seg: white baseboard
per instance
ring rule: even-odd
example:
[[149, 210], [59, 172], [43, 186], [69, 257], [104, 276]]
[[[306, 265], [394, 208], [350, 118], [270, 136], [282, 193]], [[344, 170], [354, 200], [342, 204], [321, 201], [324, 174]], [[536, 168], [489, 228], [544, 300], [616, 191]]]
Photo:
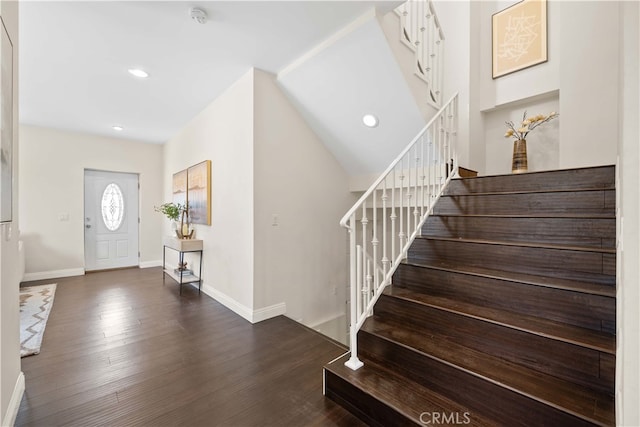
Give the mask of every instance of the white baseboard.
[[23, 281], [43, 280], [63, 277], [80, 276], [85, 274], [84, 268], [73, 268], [75, 269], [70, 269], [47, 271], [31, 273], [25, 273]]
[[[284, 302], [255, 310], [250, 309], [229, 296], [207, 284], [202, 284], [202, 291], [209, 296], [222, 304], [251, 323], [257, 323], [286, 313], [286, 305]], [[192, 285], [197, 287], [197, 283]]]
[[253, 318], [252, 323], [257, 323], [277, 316], [286, 314], [286, 304], [283, 302], [269, 306], [261, 308], [253, 311]]
[[5, 427], [14, 426], [20, 405], [25, 389], [25, 378], [23, 372], [20, 372], [15, 385], [14, 390], [11, 396], [7, 410], [2, 420], [2, 426]]
[[140, 262], [139, 264], [139, 268], [144, 269], [142, 268], [161, 267], [162, 265], [162, 261], [160, 260], [153, 260], [155, 261], [150, 261]]

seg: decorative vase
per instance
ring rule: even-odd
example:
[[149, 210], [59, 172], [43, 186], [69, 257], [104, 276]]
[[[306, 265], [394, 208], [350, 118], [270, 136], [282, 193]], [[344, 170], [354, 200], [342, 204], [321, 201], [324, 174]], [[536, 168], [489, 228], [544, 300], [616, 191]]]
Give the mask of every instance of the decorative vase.
[[189, 219], [189, 215], [187, 210], [183, 210], [181, 216], [180, 223], [178, 227], [175, 231], [179, 239], [192, 239], [194, 236], [194, 230], [191, 225], [191, 223]]
[[527, 153], [526, 146], [526, 139], [520, 139], [515, 141], [514, 140], [512, 163], [512, 173], [522, 173], [528, 171]]

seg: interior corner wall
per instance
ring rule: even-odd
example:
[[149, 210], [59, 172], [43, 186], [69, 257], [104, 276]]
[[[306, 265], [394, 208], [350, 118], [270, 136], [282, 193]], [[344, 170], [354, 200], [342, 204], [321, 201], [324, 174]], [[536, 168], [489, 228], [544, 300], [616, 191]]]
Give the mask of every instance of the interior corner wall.
[[559, 41], [562, 54], [560, 65], [560, 165], [564, 168], [611, 164], [615, 164], [617, 155], [619, 104], [619, 94], [617, 90], [619, 78], [619, 61], [620, 47], [619, 36], [620, 18], [619, 13], [620, 1], [577, 1], [575, 2], [560, 2], [560, 15], [562, 22]]
[[312, 326], [345, 314], [346, 293], [348, 280], [347, 267], [347, 233], [339, 225], [340, 218], [356, 200], [348, 188], [348, 176], [320, 139], [316, 136], [277, 85], [273, 75], [255, 70], [254, 126], [254, 159], [255, 167], [254, 184], [255, 270], [254, 274], [256, 307], [265, 307], [285, 301], [288, 316], [308, 326]]
[[448, 100], [456, 93], [458, 93], [458, 105], [459, 115], [457, 135], [459, 162], [461, 166], [475, 170], [477, 170], [484, 165], [484, 159], [478, 159], [478, 155], [472, 155], [471, 145], [478, 143], [469, 139], [470, 107], [470, 94], [472, 73], [470, 64], [471, 56], [471, 38], [470, 14], [471, 2], [460, 1], [434, 0], [434, 7], [445, 37], [444, 76], [443, 100]]
[[618, 169], [619, 182], [618, 193], [618, 222], [617, 319], [616, 390], [616, 416], [617, 426], [640, 426], [640, 361], [640, 315], [638, 309], [640, 305], [640, 265], [637, 261], [640, 257], [640, 195], [638, 191], [640, 187], [640, 148], [638, 142], [640, 114], [640, 5], [636, 2], [624, 2], [620, 9], [620, 34], [622, 42], [622, 54], [620, 58], [621, 72], [621, 84], [618, 89], [621, 95], [620, 114], [620, 129]]
[[161, 238], [158, 234], [162, 219], [152, 208], [162, 200], [162, 145], [144, 143], [81, 133], [22, 125], [20, 129], [21, 147], [19, 182], [22, 189], [20, 203], [21, 239], [24, 243], [27, 275], [34, 277], [56, 277], [57, 272], [84, 270], [84, 169], [90, 169], [139, 174], [140, 186], [140, 262], [155, 262], [161, 259]]
[[8, 425], [12, 423], [17, 413], [24, 388], [21, 371], [19, 327], [19, 255], [18, 250], [19, 228], [20, 224], [18, 200], [20, 196], [17, 177], [19, 170], [19, 135], [18, 128], [19, 118], [18, 114], [19, 84], [18, 61], [19, 55], [18, 2], [8, 1], [1, 1], [0, 6], [0, 15], [5, 25], [13, 46], [13, 144], [12, 166], [13, 170], [12, 185], [12, 222], [0, 224], [0, 425]]
[[481, 14], [483, 2], [469, 1], [469, 54], [470, 58], [469, 63], [470, 70], [468, 115], [469, 117], [468, 130], [469, 142], [468, 140], [469, 166], [470, 168], [477, 171], [479, 175], [486, 175], [486, 159], [484, 123], [481, 111], [482, 96], [481, 83], [482, 77], [478, 71], [483, 65], [481, 50], [482, 42], [480, 35], [482, 31], [482, 20], [478, 18]]
[[[249, 71], [208, 106], [164, 145], [164, 201], [171, 201], [172, 175], [204, 160], [211, 160], [211, 225], [195, 225], [196, 238], [204, 240], [203, 265], [203, 289], [224, 304], [248, 317], [253, 309], [253, 209], [253, 71]], [[164, 218], [164, 235], [170, 235], [169, 221]]]
[[[611, 89], [617, 87], [619, 70], [618, 61], [618, 51], [619, 1], [548, 1], [548, 61], [492, 80], [491, 72], [492, 44], [491, 15], [512, 5], [516, 1], [478, 1], [472, 16], [479, 28], [479, 61], [471, 66], [479, 71], [479, 96], [476, 108], [486, 114], [498, 109], [508, 107], [519, 108], [517, 103], [524, 102], [534, 107], [537, 100], [555, 92], [559, 92], [559, 111], [558, 168], [567, 168], [589, 166], [615, 163], [617, 149], [614, 142], [617, 138], [618, 92]], [[486, 147], [487, 141], [503, 140], [504, 128], [498, 133], [486, 129], [482, 138]], [[495, 159], [487, 152], [486, 157], [486, 170], [496, 170]], [[549, 113], [536, 109], [530, 113]]]

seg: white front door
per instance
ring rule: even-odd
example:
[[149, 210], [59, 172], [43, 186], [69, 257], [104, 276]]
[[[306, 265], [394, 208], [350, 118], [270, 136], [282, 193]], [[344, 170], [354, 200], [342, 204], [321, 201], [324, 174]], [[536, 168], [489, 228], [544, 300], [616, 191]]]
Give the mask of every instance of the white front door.
[[138, 174], [85, 170], [84, 182], [85, 186], [85, 271], [126, 267], [139, 265], [138, 240], [139, 211], [138, 202]]

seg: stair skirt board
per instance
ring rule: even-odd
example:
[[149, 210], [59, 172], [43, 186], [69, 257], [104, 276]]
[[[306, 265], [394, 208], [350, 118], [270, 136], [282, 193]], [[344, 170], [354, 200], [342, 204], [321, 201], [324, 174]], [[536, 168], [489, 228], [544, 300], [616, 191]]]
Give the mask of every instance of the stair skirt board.
[[348, 354], [324, 366], [325, 394], [372, 426], [425, 424], [425, 420], [447, 424], [535, 426], [551, 425], [574, 426], [615, 426], [616, 267], [615, 167], [607, 166], [498, 176], [453, 179], [408, 252], [408, 258], [394, 273], [392, 286], [386, 289], [358, 334], [358, 356], [365, 366], [355, 371], [344, 366]]

